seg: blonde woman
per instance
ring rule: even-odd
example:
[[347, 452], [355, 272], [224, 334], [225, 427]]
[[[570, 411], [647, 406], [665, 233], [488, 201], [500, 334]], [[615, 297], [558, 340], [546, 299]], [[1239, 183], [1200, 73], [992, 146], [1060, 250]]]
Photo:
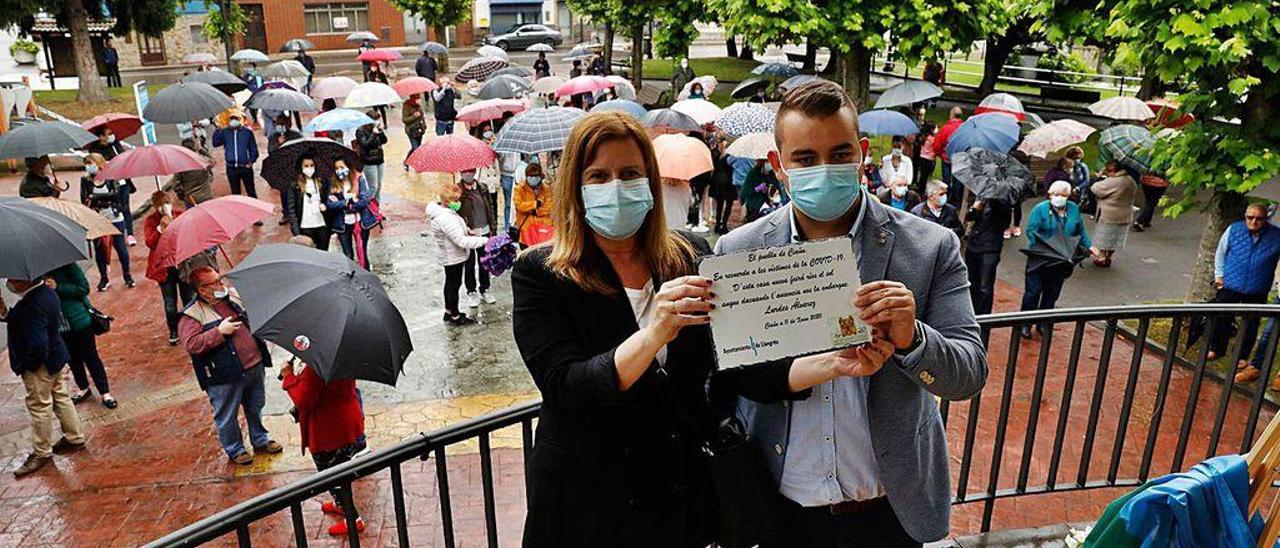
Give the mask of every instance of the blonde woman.
[[715, 365], [706, 312], [712, 309], [710, 280], [695, 275], [697, 255], [709, 252], [705, 241], [668, 230], [663, 214], [661, 181], [651, 142], [639, 122], [619, 113], [593, 113], [581, 119], [571, 131], [558, 173], [551, 213], [557, 224], [555, 238], [524, 252], [513, 269], [513, 329], [518, 348], [544, 399], [528, 472], [528, 507], [523, 546], [705, 546], [711, 541], [709, 469], [700, 448], [710, 421], [703, 388]]
[[109, 274], [110, 251], [114, 248], [121, 267], [126, 288], [134, 288], [136, 284], [131, 274], [129, 252], [126, 238], [127, 230], [127, 220], [124, 211], [128, 206], [122, 202], [123, 188], [118, 181], [97, 179], [96, 174], [105, 167], [106, 159], [98, 153], [89, 153], [84, 160], [86, 174], [80, 180], [80, 194], [82, 203], [96, 211], [119, 229], [119, 234], [99, 238], [94, 253], [99, 272], [99, 282], [96, 289], [100, 292], [106, 291], [110, 285]]

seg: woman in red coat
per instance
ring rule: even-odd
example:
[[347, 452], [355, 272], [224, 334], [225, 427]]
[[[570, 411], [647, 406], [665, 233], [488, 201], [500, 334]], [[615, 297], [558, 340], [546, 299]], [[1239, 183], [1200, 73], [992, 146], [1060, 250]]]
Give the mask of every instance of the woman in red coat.
[[[326, 383], [312, 368], [302, 364], [299, 372], [295, 373], [292, 361], [282, 367], [283, 386], [295, 405], [301, 433], [303, 451], [309, 451], [318, 470], [322, 471], [350, 460], [361, 448], [356, 440], [363, 436], [364, 419], [356, 392], [355, 380], [349, 379], [336, 379]], [[329, 490], [335, 502], [324, 502], [321, 509], [324, 513], [344, 517], [346, 512], [357, 512], [354, 507], [343, 507], [342, 486]], [[346, 521], [340, 521], [329, 528], [328, 533], [334, 536], [344, 536], [348, 533]], [[357, 531], [364, 531], [364, 521], [357, 516]]]
[[190, 286], [184, 282], [177, 268], [160, 266], [159, 256], [155, 252], [162, 234], [170, 224], [182, 211], [173, 207], [176, 202], [166, 191], [156, 191], [150, 198], [151, 212], [144, 221], [144, 236], [145, 242], [150, 251], [146, 273], [146, 277], [159, 283], [162, 292], [165, 314], [169, 335], [169, 345], [176, 345], [178, 341], [177, 327], [181, 310], [194, 296], [194, 292]]

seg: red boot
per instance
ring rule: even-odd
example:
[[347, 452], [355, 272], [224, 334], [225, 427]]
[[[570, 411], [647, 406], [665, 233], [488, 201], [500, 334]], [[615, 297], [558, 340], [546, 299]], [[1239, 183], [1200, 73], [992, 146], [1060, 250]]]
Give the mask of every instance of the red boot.
[[332, 515], [340, 517], [344, 517], [345, 515], [341, 507], [336, 504], [332, 501], [326, 501], [322, 503], [322, 512], [325, 514]]
[[[328, 530], [328, 534], [332, 536], [346, 536], [348, 533], [347, 522], [343, 520], [331, 526]], [[363, 532], [365, 528], [365, 525], [361, 517], [356, 519], [356, 526], [357, 532]]]

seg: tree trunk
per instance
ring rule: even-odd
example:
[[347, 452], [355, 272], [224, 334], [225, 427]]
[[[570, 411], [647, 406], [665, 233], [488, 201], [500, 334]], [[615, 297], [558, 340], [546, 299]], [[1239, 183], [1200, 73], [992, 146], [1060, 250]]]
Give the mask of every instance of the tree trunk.
[[816, 72], [816, 57], [818, 48], [816, 44], [806, 41], [806, 47], [804, 61], [802, 67], [802, 72], [810, 74]]
[[840, 59], [844, 57], [839, 51], [839, 50], [833, 47], [834, 48], [830, 48], [830, 53], [828, 61], [820, 73], [826, 76], [833, 76], [837, 75], [840, 64]]
[[738, 50], [736, 41], [736, 37], [730, 35], [726, 35], [725, 40], [726, 48], [728, 57], [733, 58], [738, 56]]
[[601, 53], [604, 59], [605, 67], [612, 67], [612, 54], [614, 38], [614, 31], [612, 24], [606, 23], [605, 26], [605, 33]]
[[1242, 218], [1248, 199], [1242, 194], [1226, 192], [1215, 192], [1211, 199], [1209, 214], [1200, 238], [1198, 256], [1193, 268], [1190, 286], [1188, 287], [1185, 298], [1186, 302], [1207, 302], [1217, 293], [1214, 284], [1214, 256], [1219, 241], [1223, 233], [1231, 223]]
[[872, 58], [871, 50], [856, 43], [848, 53], [840, 56], [840, 80], [842, 85], [859, 110], [868, 108], [870, 104], [870, 77]]
[[1007, 62], [1013, 50], [1013, 41], [999, 38], [989, 38], [984, 61], [983, 78], [978, 87], [978, 94], [984, 96], [994, 92], [997, 81], [1003, 67]]
[[88, 28], [88, 14], [81, 0], [66, 0], [65, 6], [68, 19], [68, 26], [71, 35], [79, 84], [78, 101], [85, 105], [107, 102], [109, 98], [105, 84], [99, 74]]
[[1138, 99], [1147, 100], [1165, 95], [1166, 84], [1161, 80], [1155, 70], [1147, 70], [1144, 74], [1139, 88], [1136, 94]]
[[226, 71], [236, 75], [231, 58], [234, 52], [233, 36], [228, 32], [228, 27], [230, 4], [230, 0], [220, 0], [219, 5], [219, 9], [223, 23], [221, 40], [224, 46], [224, 58], [226, 66]]
[[744, 43], [743, 47], [741, 49], [738, 58], [746, 60], [754, 60], [754, 55], [752, 47], [748, 44]]
[[645, 28], [644, 23], [638, 23], [633, 25], [631, 30], [633, 43], [631, 55], [631, 81], [638, 92], [642, 87], [644, 54], [643, 47], [644, 42], [643, 38]]
[[[448, 47], [447, 40], [447, 27], [438, 25], [432, 27], [436, 41]], [[449, 56], [447, 52], [437, 56], [438, 71], [441, 73], [445, 73], [449, 72]]]

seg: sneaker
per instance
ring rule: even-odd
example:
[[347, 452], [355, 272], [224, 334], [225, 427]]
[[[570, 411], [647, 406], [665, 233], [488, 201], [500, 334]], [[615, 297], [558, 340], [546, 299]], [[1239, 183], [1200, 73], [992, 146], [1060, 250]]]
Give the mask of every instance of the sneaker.
[[80, 403], [88, 399], [91, 394], [91, 390], [84, 390], [70, 396], [70, 398], [74, 405]]
[[79, 443], [70, 442], [64, 435], [59, 441], [52, 446], [52, 451], [55, 453], [60, 454], [72, 452], [80, 450], [86, 447], [87, 442], [83, 441]]
[[710, 227], [705, 224], [700, 224], [692, 228], [692, 231], [696, 233], [706, 233], [710, 231]]
[[496, 304], [497, 302], [495, 298], [491, 294], [485, 293], [481, 293], [481, 298], [485, 304]]
[[[331, 526], [328, 530], [328, 534], [332, 536], [346, 536], [348, 533], [347, 521], [343, 520]], [[365, 528], [365, 525], [361, 517], [356, 519], [356, 528], [357, 532], [363, 532]]]
[[101, 280], [97, 286], [97, 291], [101, 292], [105, 292], [109, 288], [111, 284], [109, 280]]
[[178, 345], [180, 341], [178, 336], [174, 335], [170, 335], [168, 339], [168, 344], [171, 346], [176, 346]]
[[102, 403], [106, 408], [111, 409], [116, 409], [118, 406], [118, 402], [115, 398], [108, 394], [105, 394], [102, 399]]
[[461, 313], [456, 316], [449, 318], [448, 323], [452, 326], [462, 326], [475, 324], [476, 320], [464, 314]]
[[125, 284], [127, 288], [132, 288], [136, 287], [136, 282], [131, 278], [126, 278], [125, 280]]
[[253, 464], [253, 456], [246, 452], [241, 452], [235, 456], [230, 459], [233, 463], [238, 465], [245, 466]]
[[20, 467], [13, 472], [15, 477], [19, 477], [33, 473], [37, 471], [53, 461], [51, 456], [40, 457], [34, 454], [30, 454]]
[[131, 235], [127, 235], [126, 240], [128, 246], [132, 247], [137, 245], [137, 241], [135, 237], [134, 236], [130, 234]]
[[478, 308], [481, 302], [478, 294], [470, 291], [467, 295], [467, 304], [469, 308]]
[[1257, 368], [1252, 366], [1248, 366], [1235, 375], [1235, 383], [1243, 385], [1251, 383], [1257, 380], [1261, 375], [1261, 371]]
[[338, 516], [342, 517], [346, 515], [341, 508], [341, 507], [332, 501], [324, 501], [321, 508], [323, 514]]
[[258, 446], [254, 447], [254, 452], [258, 454], [277, 454], [283, 452], [283, 446], [274, 440], [269, 440], [268, 443], [262, 446]]

